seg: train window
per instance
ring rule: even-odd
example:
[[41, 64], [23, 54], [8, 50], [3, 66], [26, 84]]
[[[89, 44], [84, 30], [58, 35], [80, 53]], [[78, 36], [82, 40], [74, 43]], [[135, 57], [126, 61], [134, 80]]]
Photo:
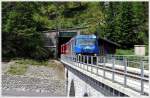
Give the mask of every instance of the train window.
[[97, 39], [78, 39], [77, 42], [78, 45], [91, 45], [95, 44], [96, 40]]

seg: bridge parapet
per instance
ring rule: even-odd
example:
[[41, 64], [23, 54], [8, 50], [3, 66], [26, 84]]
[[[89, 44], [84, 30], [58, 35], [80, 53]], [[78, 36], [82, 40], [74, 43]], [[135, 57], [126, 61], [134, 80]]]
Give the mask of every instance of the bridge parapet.
[[[79, 70], [83, 73], [88, 75], [93, 78], [97, 79], [101, 79], [99, 81], [106, 84], [115, 89], [129, 96], [144, 95], [148, 95], [149, 87], [149, 74], [148, 70], [143, 66], [147, 65], [148, 67], [148, 62], [144, 61], [146, 60], [141, 59], [137, 61], [130, 60], [126, 57], [122, 57], [118, 58], [117, 56], [97, 56], [79, 55], [63, 55], [65, 54], [61, 55], [61, 61], [66, 64], [74, 68]], [[129, 66], [129, 64], [134, 64], [134, 66]], [[138, 65], [139, 67], [139, 68], [137, 67]], [[132, 55], [131, 57], [133, 58]]]

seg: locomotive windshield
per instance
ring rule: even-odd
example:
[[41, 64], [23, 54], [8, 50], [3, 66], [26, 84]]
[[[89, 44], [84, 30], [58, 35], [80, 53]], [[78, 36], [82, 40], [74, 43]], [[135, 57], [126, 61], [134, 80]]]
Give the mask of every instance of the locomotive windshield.
[[91, 39], [86, 39], [82, 38], [84, 39], [78, 39], [77, 42], [78, 45], [95, 45], [96, 39], [90, 38]]

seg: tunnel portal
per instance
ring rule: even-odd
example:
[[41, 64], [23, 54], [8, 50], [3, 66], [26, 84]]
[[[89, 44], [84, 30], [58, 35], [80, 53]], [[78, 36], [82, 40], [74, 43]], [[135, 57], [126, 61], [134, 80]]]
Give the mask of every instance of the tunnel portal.
[[65, 32], [62, 31], [60, 32], [59, 33], [57, 41], [58, 40], [57, 46], [58, 44], [57, 48], [58, 46], [57, 51], [57, 57], [60, 58], [61, 52], [61, 45], [64, 44], [69, 41], [72, 37], [76, 36], [78, 32], [76, 31], [63, 31]]

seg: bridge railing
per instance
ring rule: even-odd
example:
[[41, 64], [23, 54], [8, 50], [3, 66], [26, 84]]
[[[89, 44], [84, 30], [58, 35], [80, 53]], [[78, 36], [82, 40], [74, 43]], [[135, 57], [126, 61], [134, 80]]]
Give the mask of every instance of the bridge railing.
[[[93, 74], [95, 74], [104, 78], [111, 80], [111, 81], [119, 83], [125, 86], [125, 87], [129, 87], [133, 89], [138, 90], [141, 94], [145, 94], [144, 89], [144, 85], [145, 81], [148, 81], [149, 74], [148, 69], [148, 57], [143, 57], [125, 56], [117, 56], [113, 55], [101, 56], [97, 56], [79, 55], [63, 55], [65, 54], [61, 55], [61, 59], [69, 63], [87, 71]], [[129, 79], [132, 78], [132, 80], [139, 81], [140, 83], [140, 85], [134, 84], [134, 82]], [[135, 85], [137, 85], [137, 88], [133, 87], [132, 84]], [[145, 68], [145, 65], [147, 65], [147, 68]], [[122, 77], [119, 76], [121, 75]], [[111, 72], [111, 76], [110, 74]]]
[[128, 64], [126, 65], [129, 67], [138, 68], [142, 67], [140, 66], [140, 62], [143, 62], [144, 66], [143, 66], [145, 70], [148, 70], [149, 69], [148, 60], [148, 56], [142, 56], [128, 55], [106, 55], [106, 56], [108, 60], [108, 61], [112, 59], [113, 57], [115, 60], [115, 64], [119, 65], [123, 65], [124, 60], [123, 62], [124, 58], [126, 58]]

